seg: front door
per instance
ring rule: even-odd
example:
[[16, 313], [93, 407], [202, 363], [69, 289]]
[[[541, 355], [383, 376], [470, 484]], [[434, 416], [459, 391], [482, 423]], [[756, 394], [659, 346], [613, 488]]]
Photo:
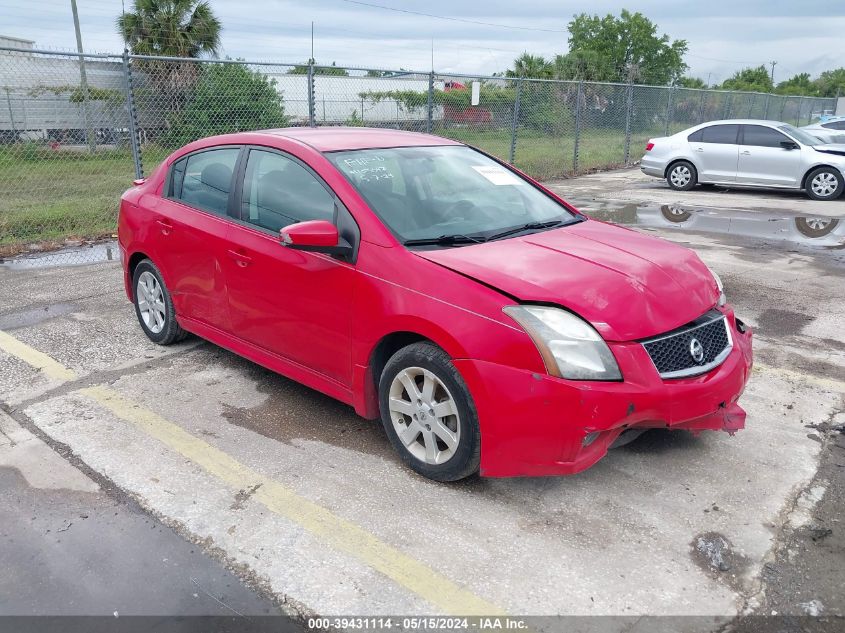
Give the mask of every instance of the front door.
[[336, 221], [336, 209], [341, 205], [327, 185], [300, 161], [282, 152], [252, 148], [249, 152], [245, 167], [243, 183], [238, 192], [241, 221], [232, 226], [224, 264], [233, 334], [268, 351], [320, 373], [346, 386], [351, 385], [351, 306], [355, 269], [353, 265], [324, 254], [293, 250], [280, 245], [279, 229], [299, 221], [320, 219]]
[[794, 143], [794, 141], [781, 132], [765, 126], [756, 125], [743, 125], [739, 157], [737, 179], [739, 183], [768, 186], [799, 187], [801, 175], [801, 148], [786, 149], [780, 143]]
[[173, 299], [175, 311], [181, 317], [187, 317], [223, 330], [229, 329], [228, 308], [221, 262], [226, 253], [226, 237], [232, 221], [227, 212], [235, 167], [240, 151], [239, 146], [228, 146], [201, 151], [182, 158], [172, 166], [164, 194], [150, 207], [153, 217], [155, 236], [155, 262], [161, 271]]

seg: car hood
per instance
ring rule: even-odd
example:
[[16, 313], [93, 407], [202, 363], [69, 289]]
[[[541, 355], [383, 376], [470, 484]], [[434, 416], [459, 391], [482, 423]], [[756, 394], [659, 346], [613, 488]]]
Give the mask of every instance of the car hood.
[[[825, 144], [823, 145], [817, 145], [812, 148], [817, 151], [830, 154], [845, 156], [845, 144]], [[830, 131], [826, 131], [826, 135], [830, 136], [831, 135]]]
[[573, 311], [589, 321], [607, 340], [624, 341], [644, 338], [672, 330], [697, 318], [717, 303], [719, 293], [712, 275], [694, 252], [680, 246], [627, 229], [591, 220], [559, 229], [464, 247], [415, 252], [419, 256], [492, 287], [522, 302], [537, 302], [557, 304]]

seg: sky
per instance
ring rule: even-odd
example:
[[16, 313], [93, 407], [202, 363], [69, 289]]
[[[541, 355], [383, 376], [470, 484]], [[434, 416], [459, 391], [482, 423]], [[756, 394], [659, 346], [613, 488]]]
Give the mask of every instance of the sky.
[[[258, 61], [302, 62], [310, 57], [312, 20], [314, 24], [315, 59], [320, 63], [393, 69], [429, 70], [432, 66], [432, 42], [435, 69], [442, 72], [491, 74], [508, 68], [515, 57], [525, 51], [550, 57], [567, 51], [567, 24], [575, 13], [616, 14], [623, 8], [641, 12], [658, 25], [659, 32], [689, 42], [688, 73], [715, 85], [745, 66], [775, 62], [775, 82], [805, 71], [814, 76], [826, 69], [845, 66], [845, 4], [837, 0], [655, 0], [641, 0], [626, 5], [602, 0], [573, 2], [566, 0], [328, 0], [208, 0], [223, 24], [222, 55]], [[34, 40], [40, 49], [76, 50], [70, 0], [0, 0], [0, 34]], [[121, 11], [121, 0], [77, 0], [85, 51], [120, 52], [124, 47], [113, 23]], [[378, 5], [450, 18], [442, 19], [366, 5]], [[124, 0], [128, 10], [134, 0]]]

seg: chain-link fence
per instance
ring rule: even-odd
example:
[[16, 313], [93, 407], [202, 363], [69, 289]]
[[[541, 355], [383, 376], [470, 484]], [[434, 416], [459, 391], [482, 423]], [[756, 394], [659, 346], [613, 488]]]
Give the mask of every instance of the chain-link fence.
[[149, 174], [171, 151], [195, 139], [220, 133], [288, 126], [357, 126], [386, 127], [433, 133], [471, 144], [508, 161], [537, 178], [548, 179], [632, 164], [641, 154], [647, 138], [671, 134], [704, 121], [727, 118], [769, 118], [804, 126], [836, 106], [832, 99], [618, 84], [510, 78], [225, 60], [204, 60], [124, 55], [96, 55], [0, 48], [0, 256], [114, 234], [118, 199], [134, 178]]

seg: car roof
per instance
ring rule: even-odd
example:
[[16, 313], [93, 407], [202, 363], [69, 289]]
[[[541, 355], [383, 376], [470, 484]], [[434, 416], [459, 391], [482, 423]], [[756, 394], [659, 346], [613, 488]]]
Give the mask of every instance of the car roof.
[[720, 120], [708, 121], [705, 123], [700, 124], [701, 126], [719, 124], [749, 124], [770, 126], [773, 127], [787, 125], [786, 123], [774, 120], [752, 119], [728, 119], [724, 120]]
[[428, 134], [383, 128], [349, 127], [292, 127], [257, 131], [252, 134], [291, 138], [306, 144], [321, 152], [378, 148], [421, 146], [463, 145], [456, 141]]

